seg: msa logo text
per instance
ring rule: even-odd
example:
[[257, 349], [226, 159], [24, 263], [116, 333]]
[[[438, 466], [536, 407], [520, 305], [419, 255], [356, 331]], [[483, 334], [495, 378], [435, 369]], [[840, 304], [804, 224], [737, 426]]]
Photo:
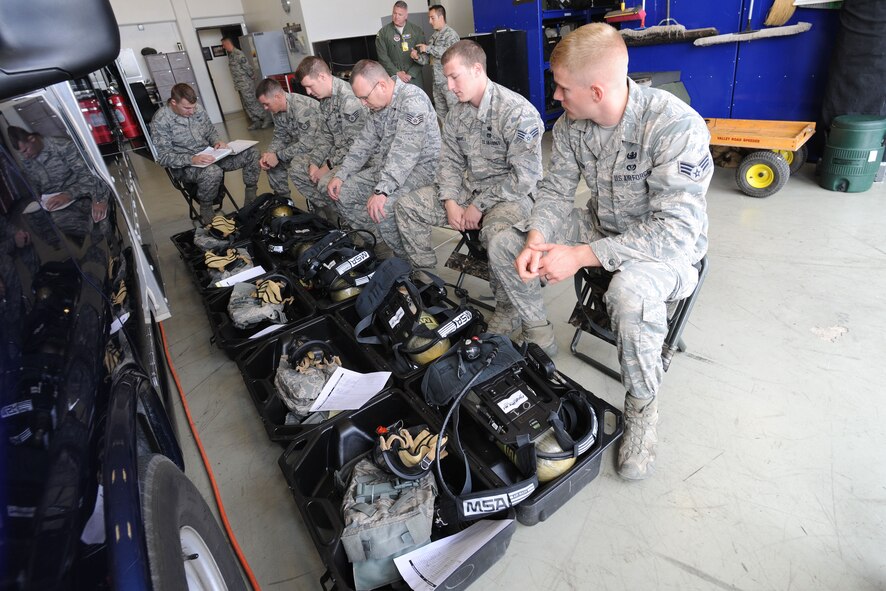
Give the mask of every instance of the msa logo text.
[[337, 275], [342, 275], [346, 272], [357, 266], [361, 263], [369, 259], [369, 251], [363, 251], [350, 259], [344, 262], [336, 268]]
[[449, 322], [439, 329], [438, 333], [441, 338], [444, 338], [468, 324], [472, 320], [473, 316], [472, 311], [466, 310], [454, 318]]
[[503, 494], [474, 500], [463, 500], [463, 514], [466, 516], [479, 515], [497, 512], [506, 509], [510, 506], [507, 500], [507, 495]]

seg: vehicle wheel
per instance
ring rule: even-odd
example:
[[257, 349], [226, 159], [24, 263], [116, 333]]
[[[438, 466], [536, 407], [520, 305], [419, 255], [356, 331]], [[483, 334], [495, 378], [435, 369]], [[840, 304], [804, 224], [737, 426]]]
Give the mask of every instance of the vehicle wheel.
[[783, 157], [771, 151], [761, 151], [752, 152], [743, 158], [736, 172], [736, 182], [740, 188], [746, 195], [757, 198], [768, 197], [781, 189], [787, 181], [790, 175], [789, 165]]
[[795, 151], [785, 150], [774, 150], [772, 151], [782, 156], [788, 163], [791, 175], [795, 173], [806, 163], [808, 156], [808, 149], [805, 144]]
[[191, 591], [246, 590], [237, 561], [224, 535], [199, 491], [174, 463], [164, 456], [155, 454], [141, 459], [139, 465], [139, 477], [148, 559], [154, 589], [187, 589]]

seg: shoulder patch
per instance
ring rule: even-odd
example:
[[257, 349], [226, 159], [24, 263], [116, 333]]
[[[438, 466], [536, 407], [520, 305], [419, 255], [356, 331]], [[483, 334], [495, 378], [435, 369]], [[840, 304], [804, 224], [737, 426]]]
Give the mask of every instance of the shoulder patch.
[[415, 114], [410, 114], [406, 113], [404, 116], [404, 120], [413, 125], [417, 126], [425, 121], [425, 113]]
[[522, 141], [526, 143], [529, 143], [535, 139], [540, 133], [539, 126], [533, 122], [528, 124], [525, 124], [518, 129], [515, 136], [517, 141]]
[[710, 154], [706, 154], [698, 163], [694, 164], [689, 162], [681, 161], [677, 162], [679, 172], [693, 181], [698, 181], [711, 166], [711, 158]]
[[360, 116], [360, 112], [359, 110], [351, 113], [343, 113], [344, 117], [350, 122], [353, 123], [357, 121], [357, 120]]

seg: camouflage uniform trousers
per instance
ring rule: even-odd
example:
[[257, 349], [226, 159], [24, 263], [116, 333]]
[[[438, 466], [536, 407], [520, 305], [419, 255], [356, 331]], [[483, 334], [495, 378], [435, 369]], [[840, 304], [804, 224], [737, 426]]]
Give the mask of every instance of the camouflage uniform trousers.
[[255, 97], [255, 86], [250, 79], [237, 81], [236, 87], [241, 98], [241, 102], [249, 118], [254, 122], [264, 121], [266, 117], [270, 117]]
[[[438, 198], [434, 186], [427, 186], [402, 196], [396, 205], [395, 212], [398, 228], [407, 257], [416, 268], [433, 269], [437, 266], [437, 258], [431, 240], [431, 226], [447, 227], [448, 221], [444, 205]], [[515, 224], [528, 218], [532, 207], [532, 200], [528, 196], [519, 201], [507, 201], [498, 203], [483, 213], [480, 235], [481, 244], [488, 250], [491, 238], [499, 233], [508, 231]], [[489, 272], [489, 283], [497, 302], [507, 302], [507, 295], [504, 290], [499, 289], [496, 275]], [[457, 200], [462, 207], [470, 200], [471, 195], [464, 190]]]
[[[667, 318], [667, 303], [684, 298], [691, 294], [698, 281], [697, 269], [688, 264], [679, 266], [666, 263], [631, 260], [624, 263], [614, 274], [604, 298], [612, 329], [615, 334], [623, 385], [632, 396], [642, 399], [652, 398], [657, 394], [663, 375], [661, 355], [663, 343], [668, 331]], [[491, 269], [510, 298], [523, 321], [535, 322], [544, 321], [546, 317], [539, 278], [525, 283], [519, 278], [513, 263], [524, 246], [526, 234], [515, 229], [495, 235], [491, 240], [488, 249]], [[589, 243], [604, 237], [591, 226], [589, 211], [575, 207], [556, 235], [547, 241], [572, 246]]]
[[293, 176], [293, 170], [298, 164], [293, 164], [295, 160], [285, 160], [278, 157], [278, 164], [273, 168], [266, 170], [270, 187], [275, 195], [286, 197], [290, 197], [291, 195], [288, 179]]
[[434, 84], [432, 90], [434, 107], [438, 116], [441, 120], [445, 120], [446, 116], [451, 108], [458, 102], [457, 98], [448, 88], [447, 84], [440, 85]]
[[395, 205], [400, 197], [420, 187], [432, 185], [435, 172], [429, 168], [416, 167], [399, 189], [388, 196], [383, 210], [385, 215], [378, 224], [371, 220], [367, 208], [367, 201], [372, 194], [377, 183], [376, 174], [370, 169], [364, 169], [347, 177], [341, 187], [339, 199], [336, 203], [339, 215], [354, 229], [363, 229], [371, 231], [378, 240], [383, 240], [399, 258], [407, 258], [395, 217]]
[[340, 168], [335, 167], [321, 177], [317, 183], [312, 182], [308, 173], [309, 162], [307, 157], [303, 157], [297, 164], [295, 158], [289, 170], [291, 180], [299, 192], [305, 199], [311, 211], [328, 219], [332, 219], [332, 214], [338, 211], [334, 201], [328, 196], [327, 189], [329, 183]]
[[196, 183], [198, 188], [198, 200], [202, 204], [212, 205], [215, 201], [224, 177], [224, 172], [242, 169], [243, 182], [246, 187], [257, 187], [259, 175], [258, 154], [253, 147], [238, 154], [232, 154], [204, 168], [191, 166], [184, 168], [170, 168], [171, 172], [177, 179], [190, 183]]

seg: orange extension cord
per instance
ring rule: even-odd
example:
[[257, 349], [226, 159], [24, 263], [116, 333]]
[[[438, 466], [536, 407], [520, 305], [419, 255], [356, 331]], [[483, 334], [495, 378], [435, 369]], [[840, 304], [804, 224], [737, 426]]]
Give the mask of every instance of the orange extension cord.
[[236, 539], [227, 517], [210, 463], [196, 428], [178, 376], [172, 361], [167, 342], [165, 331], [162, 321], [159, 325], [164, 351], [168, 366], [171, 372], [177, 389], [188, 421], [189, 427], [201, 456], [204, 467], [209, 479], [216, 504], [226, 532], [239, 562], [247, 576], [253, 591], [260, 591], [260, 587]]

